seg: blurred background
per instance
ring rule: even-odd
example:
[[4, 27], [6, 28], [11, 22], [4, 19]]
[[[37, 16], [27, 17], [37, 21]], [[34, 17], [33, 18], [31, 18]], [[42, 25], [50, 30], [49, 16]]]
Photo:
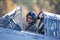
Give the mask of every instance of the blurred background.
[[1, 17], [9, 12], [18, 6], [22, 6], [22, 11], [23, 21], [22, 19], [23, 23], [23, 30], [26, 22], [26, 14], [29, 12], [27, 11], [34, 10], [37, 14], [42, 10], [49, 12], [52, 12], [58, 14], [60, 14], [60, 0], [0, 0], [0, 17]]

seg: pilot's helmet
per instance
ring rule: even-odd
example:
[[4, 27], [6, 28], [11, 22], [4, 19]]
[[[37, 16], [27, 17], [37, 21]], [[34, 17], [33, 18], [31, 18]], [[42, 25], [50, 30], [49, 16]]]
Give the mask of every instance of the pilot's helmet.
[[29, 14], [26, 15], [26, 21], [28, 18], [28, 16], [31, 16], [34, 22], [38, 21], [37, 20], [37, 15], [35, 11], [31, 11], [27, 13]]

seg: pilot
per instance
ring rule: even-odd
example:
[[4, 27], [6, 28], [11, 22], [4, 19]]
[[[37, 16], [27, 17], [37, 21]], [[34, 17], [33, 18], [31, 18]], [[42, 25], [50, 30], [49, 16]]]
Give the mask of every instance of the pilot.
[[35, 12], [33, 11], [32, 11], [28, 12], [28, 14], [26, 16], [27, 26], [26, 24], [25, 30], [28, 31], [38, 33], [38, 29], [36, 24], [37, 20], [37, 16]]

